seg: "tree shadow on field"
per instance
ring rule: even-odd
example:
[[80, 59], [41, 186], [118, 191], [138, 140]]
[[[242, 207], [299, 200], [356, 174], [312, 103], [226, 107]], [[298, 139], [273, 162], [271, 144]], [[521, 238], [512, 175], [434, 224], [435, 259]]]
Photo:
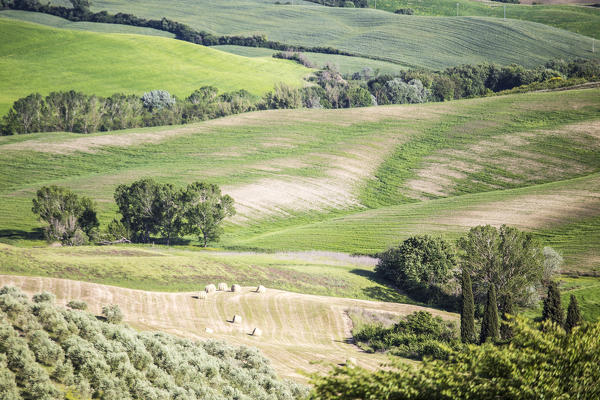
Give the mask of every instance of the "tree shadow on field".
[[350, 273], [364, 277], [370, 281], [378, 284], [382, 286], [372, 286], [362, 289], [363, 293], [373, 299], [386, 302], [410, 303], [414, 303], [416, 302], [409, 298], [407, 294], [397, 289], [390, 286], [388, 282], [378, 277], [375, 272], [364, 269], [351, 269]]
[[41, 228], [36, 228], [31, 231], [27, 231], [15, 229], [0, 229], [0, 240], [12, 241], [21, 240], [44, 240], [43, 229]]

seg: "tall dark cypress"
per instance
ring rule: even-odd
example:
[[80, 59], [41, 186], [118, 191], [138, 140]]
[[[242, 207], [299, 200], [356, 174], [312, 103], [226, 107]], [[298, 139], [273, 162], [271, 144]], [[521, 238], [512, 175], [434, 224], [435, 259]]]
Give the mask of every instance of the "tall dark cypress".
[[465, 343], [475, 343], [475, 332], [474, 309], [474, 301], [472, 289], [472, 284], [470, 275], [466, 269], [463, 269], [462, 274], [462, 283], [461, 281], [462, 290], [461, 325], [461, 340]]
[[499, 340], [499, 324], [495, 285], [491, 284], [488, 292], [487, 301], [483, 317], [480, 335], [480, 343], [484, 343], [488, 340], [495, 342]]
[[567, 315], [565, 323], [565, 331], [570, 332], [576, 326], [580, 325], [582, 321], [582, 317], [579, 309], [577, 300], [575, 296], [571, 294], [570, 298], [570, 302], [568, 308]]
[[564, 314], [561, 303], [561, 299], [559, 290], [557, 284], [554, 282], [550, 282], [548, 289], [548, 293], [547, 297], [544, 302], [544, 306], [542, 316], [543, 321], [549, 320], [554, 322], [563, 328], [564, 322]]
[[512, 327], [510, 325], [508, 321], [508, 315], [515, 315], [515, 308], [512, 295], [513, 294], [509, 293], [502, 298], [500, 307], [501, 312], [501, 316], [500, 335], [503, 340], [510, 340], [513, 335]]

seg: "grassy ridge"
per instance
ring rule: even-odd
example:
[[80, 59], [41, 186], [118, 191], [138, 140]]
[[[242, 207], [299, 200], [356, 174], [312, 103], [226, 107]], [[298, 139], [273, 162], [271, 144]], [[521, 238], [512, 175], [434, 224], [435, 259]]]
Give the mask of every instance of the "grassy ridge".
[[302, 85], [302, 78], [311, 71], [291, 61], [246, 58], [172, 39], [142, 35], [120, 34], [105, 34], [58, 29], [0, 18], [0, 35], [3, 39], [0, 43], [0, 115], [4, 114], [15, 100], [34, 92], [45, 94], [55, 90], [79, 90], [90, 94], [105, 95], [121, 92], [140, 94], [153, 89], [165, 89], [179, 96], [187, 96], [195, 89], [205, 85], [213, 85], [224, 91], [243, 89], [259, 95], [271, 90], [276, 83], [283, 81], [296, 86]]
[[[510, 19], [517, 19], [540, 23], [567, 30], [584, 35], [600, 39], [600, 10], [590, 7], [583, 7], [576, 5], [530, 5], [506, 4], [506, 17]], [[393, 12], [400, 8], [411, 8], [415, 11], [415, 15], [426, 16], [440, 16], [453, 17], [457, 15], [457, 3], [459, 4], [458, 11], [460, 16], [472, 16], [504, 18], [504, 4], [499, 3], [468, 0], [377, 0], [377, 9]], [[369, 0], [370, 8], [375, 6], [374, 0]]]
[[[316, 53], [304, 52], [303, 54], [313, 63], [318, 67], [321, 68], [328, 64], [336, 66], [341, 73], [345, 74], [357, 72], [361, 72], [363, 68], [368, 67], [374, 71], [378, 70], [382, 73], [396, 74], [400, 71], [407, 68], [401, 65], [388, 62], [359, 57], [355, 57], [331, 54]], [[227, 52], [248, 57], [270, 57], [278, 51], [264, 48], [258, 48], [228, 45], [216, 46], [214, 48]]]
[[163, 2], [158, 0], [130, 1], [98, 0], [91, 5], [94, 11], [107, 10], [112, 13], [124, 12], [147, 18], [157, 18], [166, 17], [212, 33], [247, 35], [259, 33], [266, 34], [269, 39], [283, 42], [292, 45], [329, 46], [361, 55], [382, 57], [403, 65], [438, 68], [467, 63], [495, 62], [502, 64], [518, 63], [527, 66], [535, 66], [555, 57], [591, 57], [591, 40], [586, 37], [544, 25], [518, 20], [503, 21], [495, 18], [468, 17], [454, 18], [401, 16], [377, 10], [323, 7], [315, 4], [280, 5], [256, 0], [235, 0], [225, 4], [221, 2], [182, 0]]

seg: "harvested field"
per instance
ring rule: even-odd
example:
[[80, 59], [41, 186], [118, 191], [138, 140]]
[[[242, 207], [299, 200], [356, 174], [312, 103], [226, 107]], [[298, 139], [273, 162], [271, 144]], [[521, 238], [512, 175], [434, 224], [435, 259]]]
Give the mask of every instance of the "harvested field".
[[[348, 324], [345, 312], [348, 308], [393, 313], [400, 316], [425, 308], [410, 305], [299, 294], [276, 290], [270, 290], [262, 294], [254, 293], [252, 287], [244, 287], [241, 292], [215, 292], [205, 300], [194, 299], [195, 293], [166, 293], [141, 291], [61, 279], [24, 277], [0, 275], [0, 285], [12, 285], [20, 287], [29, 295], [45, 291], [56, 293], [58, 303], [64, 304], [73, 299], [79, 299], [87, 302], [91, 313], [99, 314], [103, 305], [118, 304], [123, 312], [127, 323], [144, 330], [158, 330], [199, 340], [211, 338], [222, 339], [232, 343], [258, 347], [271, 360], [276, 370], [283, 376], [302, 381], [306, 379], [302, 372], [313, 372], [327, 369], [328, 363], [343, 364], [349, 357], [354, 357], [361, 366], [373, 368], [386, 360], [385, 356], [364, 353], [359, 348], [348, 342]], [[450, 320], [457, 320], [457, 315], [430, 309], [426, 310]], [[240, 324], [227, 323], [235, 313], [243, 317]], [[254, 328], [262, 329], [262, 336], [251, 336]], [[311, 364], [319, 360], [323, 364]]]

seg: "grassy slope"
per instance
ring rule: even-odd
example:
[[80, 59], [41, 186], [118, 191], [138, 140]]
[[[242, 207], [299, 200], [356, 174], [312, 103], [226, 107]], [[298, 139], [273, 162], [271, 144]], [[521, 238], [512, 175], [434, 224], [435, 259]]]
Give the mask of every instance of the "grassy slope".
[[170, 38], [175, 38], [175, 34], [151, 28], [138, 27], [126, 25], [102, 23], [84, 22], [73, 22], [66, 19], [51, 15], [42, 13], [32, 12], [17, 10], [0, 10], [0, 17], [43, 25], [57, 28], [87, 31], [102, 33], [113, 33], [134, 34], [165, 37]]
[[[547, 243], [564, 252], [567, 270], [598, 271], [600, 230], [598, 117], [600, 98], [598, 89], [505, 96], [444, 103], [341, 110], [286, 110], [251, 113], [183, 127], [166, 127], [87, 135], [61, 133], [24, 135], [0, 138], [1, 169], [6, 172], [0, 179], [0, 235], [3, 242], [28, 246], [41, 243], [30, 201], [36, 189], [45, 184], [62, 184], [98, 200], [103, 225], [116, 215], [112, 195], [115, 185], [149, 175], [179, 185], [201, 178], [221, 184], [238, 202], [240, 219], [228, 224], [222, 245], [233, 248], [278, 250], [329, 249], [347, 252], [375, 253], [413, 233], [434, 232], [453, 238], [476, 223], [507, 223], [532, 230]], [[198, 253], [193, 245], [186, 249], [138, 249], [164, 255], [142, 256], [134, 249], [25, 249], [3, 246], [0, 266], [3, 273], [57, 276], [155, 290], [186, 290], [210, 280], [236, 280], [250, 285], [270, 280], [276, 287], [320, 294], [406, 301], [406, 297], [393, 297], [373, 280], [370, 268], [357, 268], [351, 263], [277, 255]], [[451, 177], [431, 201], [418, 201], [432, 180], [451, 172]], [[586, 295], [584, 299], [591, 313], [595, 313], [595, 299]]]
[[[368, 67], [374, 71], [378, 70], [382, 73], [386, 73], [395, 74], [407, 67], [389, 62], [380, 61], [359, 57], [354, 57], [330, 54], [304, 52], [303, 54], [313, 63], [320, 68], [327, 64], [331, 64], [337, 67], [339, 71], [343, 74], [358, 72], [362, 71], [363, 68]], [[248, 57], [270, 57], [278, 51], [264, 48], [258, 48], [228, 45], [215, 46], [216, 49]]]
[[[79, 90], [90, 94], [107, 95], [117, 92], [141, 94], [152, 89], [166, 89], [178, 96], [186, 96], [201, 85], [213, 85], [225, 90], [245, 89], [255, 94], [264, 94], [278, 82], [285, 81], [293, 85], [302, 85], [302, 77], [311, 71], [291, 61], [246, 58], [172, 39], [142, 35], [120, 34], [105, 34], [58, 29], [1, 18], [0, 23], [0, 35], [3, 39], [0, 43], [0, 115], [5, 113], [14, 100], [34, 92], [46, 94], [54, 90]], [[249, 79], [248, 73], [249, 69], [253, 72]]]
[[[600, 39], [600, 10], [592, 7], [583, 7], [576, 5], [528, 5], [506, 4], [506, 17], [510, 19], [516, 19], [536, 22], [564, 29], [584, 35]], [[504, 18], [504, 4], [491, 1], [457, 0], [377, 0], [377, 8], [393, 12], [400, 8], [411, 8], [415, 11], [415, 15], [426, 16], [445, 16], [452, 17], [456, 16], [457, 8], [456, 4], [459, 3], [459, 16], [472, 16]], [[370, 8], [375, 6], [374, 0], [369, 0]]]
[[[344, 311], [350, 308], [364, 308], [374, 312], [381, 311], [403, 316], [423, 308], [411, 305], [332, 298], [284, 292], [267, 287], [267, 292], [262, 294], [252, 292], [253, 288], [245, 287], [239, 293], [217, 292], [204, 301], [194, 298], [195, 293], [173, 293], [145, 292], [67, 280], [14, 277], [0, 275], [0, 286], [9, 284], [21, 287], [29, 294], [47, 291], [56, 293], [60, 305], [75, 298], [88, 302], [91, 312], [99, 313], [102, 306], [111, 303], [118, 304], [123, 311], [125, 320], [136, 328], [154, 331], [158, 330], [194, 339], [219, 339], [231, 344], [245, 345], [259, 348], [271, 361], [274, 368], [282, 376], [305, 381], [306, 377], [301, 371], [315, 372], [328, 370], [330, 363], [343, 363], [350, 357], [356, 358], [360, 366], [374, 369], [387, 360], [383, 355], [365, 353], [347, 341], [350, 335], [347, 318]], [[455, 320], [457, 315], [429, 309], [433, 313], [447, 319]], [[235, 314], [243, 316], [241, 325], [228, 322]], [[256, 326], [264, 333], [259, 337], [249, 335]], [[211, 328], [213, 333], [206, 333], [205, 328]]]
[[544, 25], [515, 20], [504, 21], [496, 19], [474, 17], [450, 18], [400, 16], [378, 10], [323, 7], [315, 4], [281, 5], [255, 0], [237, 0], [225, 3], [205, 0], [178, 0], [170, 2], [155, 0], [134, 1], [102, 0], [93, 2], [93, 10], [107, 10], [111, 12], [128, 12], [145, 18], [160, 18], [164, 16], [189, 24], [195, 28], [221, 34], [247, 34], [264, 33], [271, 39], [295, 45], [320, 46], [330, 46], [364, 55], [383, 57], [402, 64], [435, 68], [465, 63], [493, 62], [507, 64], [514, 62], [529, 66], [537, 65], [553, 57], [589, 56], [591, 45], [589, 38]]

